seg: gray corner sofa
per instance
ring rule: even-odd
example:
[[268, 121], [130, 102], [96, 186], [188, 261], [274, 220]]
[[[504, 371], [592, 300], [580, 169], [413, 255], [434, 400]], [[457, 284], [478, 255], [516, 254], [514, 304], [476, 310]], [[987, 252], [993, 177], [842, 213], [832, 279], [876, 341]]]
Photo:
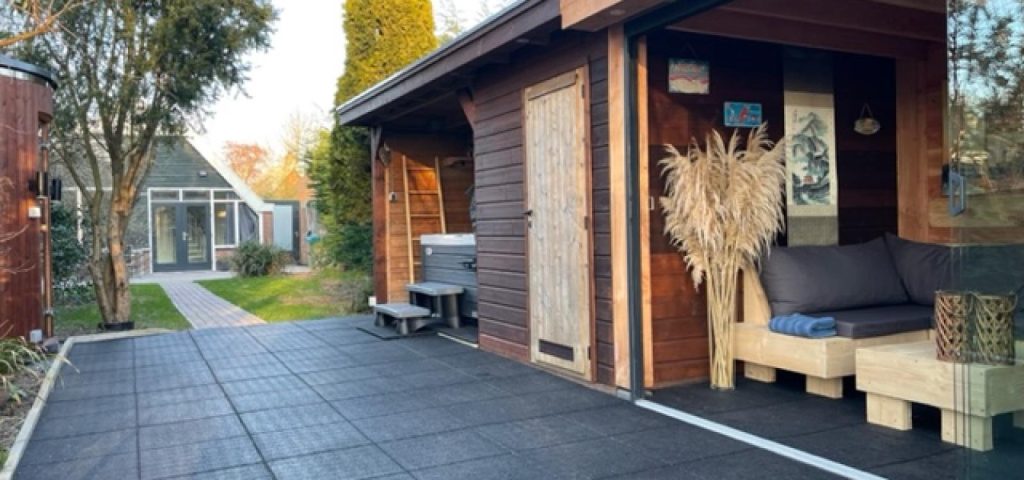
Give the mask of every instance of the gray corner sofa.
[[[862, 244], [838, 246], [776, 247], [764, 262], [760, 274], [750, 271], [744, 272], [743, 295], [743, 321], [736, 329], [736, 358], [745, 362], [746, 376], [757, 380], [774, 381], [776, 368], [807, 374], [807, 391], [832, 398], [842, 397], [842, 377], [854, 374], [854, 352], [859, 347], [926, 340], [932, 325], [934, 292], [947, 287], [951, 278], [950, 247], [913, 242], [890, 235]], [[793, 313], [836, 318], [838, 337], [811, 339], [779, 334], [768, 330], [768, 320], [773, 316]]]
[[800, 313], [808, 315], [835, 318], [839, 336], [855, 339], [874, 337], [931, 328], [935, 291], [947, 288], [951, 279], [949, 247], [915, 242], [888, 235], [862, 244], [836, 246], [777, 248], [768, 257], [760, 274], [773, 316]]

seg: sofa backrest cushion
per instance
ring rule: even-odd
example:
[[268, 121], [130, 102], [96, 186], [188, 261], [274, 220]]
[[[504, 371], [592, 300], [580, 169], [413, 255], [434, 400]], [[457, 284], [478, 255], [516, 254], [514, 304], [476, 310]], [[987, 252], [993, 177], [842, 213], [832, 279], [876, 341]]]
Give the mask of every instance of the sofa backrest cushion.
[[770, 304], [773, 316], [795, 313], [811, 314], [817, 312], [906, 303], [908, 298], [883, 239], [880, 238], [866, 243], [843, 246], [815, 246], [779, 248], [773, 249], [764, 263], [761, 275], [761, 281]]
[[948, 246], [923, 243], [903, 239], [891, 234], [887, 234], [885, 240], [897, 271], [911, 301], [917, 304], [929, 306], [934, 304], [934, 296], [936, 291], [952, 287], [951, 250]]

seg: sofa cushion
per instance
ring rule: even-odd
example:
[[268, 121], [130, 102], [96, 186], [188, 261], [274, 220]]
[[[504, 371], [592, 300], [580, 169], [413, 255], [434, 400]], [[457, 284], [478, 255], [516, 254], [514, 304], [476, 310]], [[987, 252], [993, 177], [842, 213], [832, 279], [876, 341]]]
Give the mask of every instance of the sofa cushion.
[[904, 304], [835, 311], [818, 312], [810, 315], [817, 317], [833, 317], [836, 322], [837, 334], [842, 337], [846, 337], [855, 339], [881, 336], [913, 331], [929, 329], [932, 325], [933, 309], [929, 307], [913, 304]]
[[930, 306], [934, 304], [934, 295], [936, 291], [949, 288], [952, 284], [951, 256], [952, 250], [948, 247], [941, 245], [923, 243], [906, 240], [888, 233], [885, 238], [886, 244], [893, 259], [894, 264], [911, 301], [918, 304]]
[[815, 246], [774, 248], [764, 263], [761, 278], [773, 315], [782, 315], [840, 310], [854, 308], [908, 303], [908, 298], [883, 240], [880, 238], [866, 243], [843, 246]]

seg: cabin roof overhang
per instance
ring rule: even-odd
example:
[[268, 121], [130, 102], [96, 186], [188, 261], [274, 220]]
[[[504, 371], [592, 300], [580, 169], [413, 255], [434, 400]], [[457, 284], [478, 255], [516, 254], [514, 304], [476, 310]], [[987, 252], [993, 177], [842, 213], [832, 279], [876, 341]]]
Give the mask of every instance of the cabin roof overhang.
[[[652, 0], [518, 0], [489, 19], [342, 104], [335, 111], [340, 125], [384, 126], [420, 130], [441, 130], [452, 126], [452, 118], [461, 117], [459, 106], [463, 92], [472, 90], [472, 83], [478, 70], [489, 65], [507, 63], [513, 52], [531, 45], [545, 45], [556, 32], [567, 28], [592, 31], [604, 28], [612, 21], [637, 23], [652, 22], [672, 29], [738, 38], [775, 41], [786, 44], [898, 58], [924, 58], [929, 44], [945, 41], [945, 5], [943, 0], [858, 0], [845, 6], [851, 10], [841, 12], [812, 0], [732, 0], [710, 1]], [[686, 9], [699, 4], [707, 5], [700, 13], [677, 21], [666, 20], [660, 7]], [[785, 30], [781, 35], [763, 35], [764, 30]], [[892, 13], [886, 19], [872, 15], [880, 10]], [[835, 32], [824, 42], [818, 42], [826, 32]]]
[[457, 101], [454, 92], [462, 88], [470, 87], [473, 75], [476, 70], [487, 65], [506, 63], [511, 52], [535, 43], [543, 43], [549, 34], [560, 29], [558, 0], [518, 0], [479, 25], [467, 31], [449, 43], [442, 46], [342, 104], [334, 110], [340, 124], [369, 126], [384, 123], [408, 113], [433, 104], [450, 96], [450, 100]]

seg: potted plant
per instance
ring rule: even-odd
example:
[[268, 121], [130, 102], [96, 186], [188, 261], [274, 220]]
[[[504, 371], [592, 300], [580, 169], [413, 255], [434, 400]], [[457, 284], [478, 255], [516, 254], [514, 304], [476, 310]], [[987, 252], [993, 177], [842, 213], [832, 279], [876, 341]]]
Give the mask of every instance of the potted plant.
[[785, 174], [783, 141], [773, 145], [766, 135], [764, 124], [749, 133], [745, 144], [741, 147], [738, 133], [734, 131], [728, 142], [716, 130], [707, 136], [703, 150], [694, 139], [685, 155], [672, 146], [666, 146], [668, 156], [660, 161], [666, 181], [666, 196], [660, 200], [666, 219], [665, 232], [683, 256], [690, 270], [696, 289], [706, 280], [709, 330], [710, 382], [714, 389], [734, 389], [733, 326], [736, 320], [736, 299], [738, 275], [742, 268], [755, 265], [768, 250], [776, 235], [784, 229], [783, 196]]

